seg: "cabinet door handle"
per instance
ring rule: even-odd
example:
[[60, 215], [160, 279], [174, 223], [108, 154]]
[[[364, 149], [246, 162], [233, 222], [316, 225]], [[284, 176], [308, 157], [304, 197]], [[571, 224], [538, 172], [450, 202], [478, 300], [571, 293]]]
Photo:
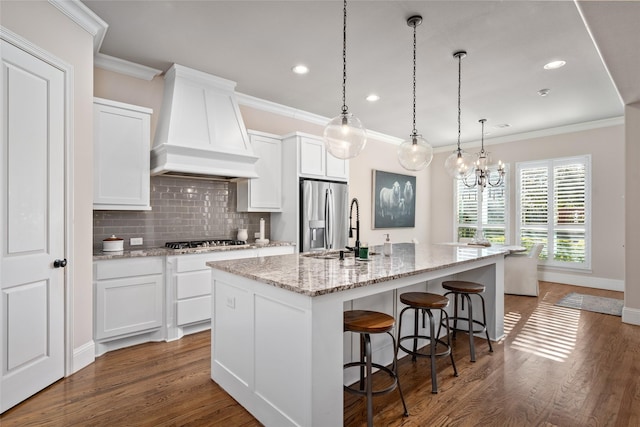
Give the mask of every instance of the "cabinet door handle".
[[62, 268], [66, 267], [67, 263], [67, 259], [61, 259], [63, 260], [57, 259], [53, 262], [53, 267], [56, 268]]

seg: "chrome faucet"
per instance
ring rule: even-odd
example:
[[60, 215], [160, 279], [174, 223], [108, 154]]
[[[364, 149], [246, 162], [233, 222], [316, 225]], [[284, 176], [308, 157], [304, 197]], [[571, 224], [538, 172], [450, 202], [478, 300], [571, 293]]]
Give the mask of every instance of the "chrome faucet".
[[[360, 241], [360, 234], [359, 211], [359, 203], [357, 198], [353, 198], [350, 205], [349, 222], [349, 233], [348, 237], [353, 239], [353, 230], [356, 229], [356, 238], [354, 247], [346, 246], [346, 249], [354, 251], [355, 258], [359, 256]], [[355, 203], [356, 209], [356, 226], [355, 229], [352, 225], [352, 221], [353, 207]]]

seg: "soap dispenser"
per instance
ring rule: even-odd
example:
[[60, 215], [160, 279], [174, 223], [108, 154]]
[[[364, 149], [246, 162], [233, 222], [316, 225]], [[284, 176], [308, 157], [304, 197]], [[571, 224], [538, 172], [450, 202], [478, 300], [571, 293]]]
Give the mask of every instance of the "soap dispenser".
[[387, 236], [383, 246], [383, 254], [386, 256], [391, 256], [392, 252], [392, 244], [389, 237], [389, 233], [385, 235]]

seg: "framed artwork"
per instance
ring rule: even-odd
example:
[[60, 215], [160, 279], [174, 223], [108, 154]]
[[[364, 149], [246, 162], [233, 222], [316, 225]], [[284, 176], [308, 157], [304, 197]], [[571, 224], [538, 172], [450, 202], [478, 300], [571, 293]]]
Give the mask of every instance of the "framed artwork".
[[416, 177], [414, 176], [381, 171], [377, 170], [373, 170], [372, 198], [373, 212], [373, 229], [385, 228], [415, 227], [415, 208], [416, 186]]

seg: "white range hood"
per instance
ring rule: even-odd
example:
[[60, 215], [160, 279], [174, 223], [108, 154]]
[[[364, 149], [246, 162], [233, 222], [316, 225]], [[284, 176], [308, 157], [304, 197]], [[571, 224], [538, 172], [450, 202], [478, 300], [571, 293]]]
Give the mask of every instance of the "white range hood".
[[240, 113], [234, 90], [237, 83], [182, 66], [175, 64], [166, 72], [164, 97], [151, 154], [151, 175], [168, 175], [218, 179], [258, 178], [254, 165], [258, 159], [254, 154]]

